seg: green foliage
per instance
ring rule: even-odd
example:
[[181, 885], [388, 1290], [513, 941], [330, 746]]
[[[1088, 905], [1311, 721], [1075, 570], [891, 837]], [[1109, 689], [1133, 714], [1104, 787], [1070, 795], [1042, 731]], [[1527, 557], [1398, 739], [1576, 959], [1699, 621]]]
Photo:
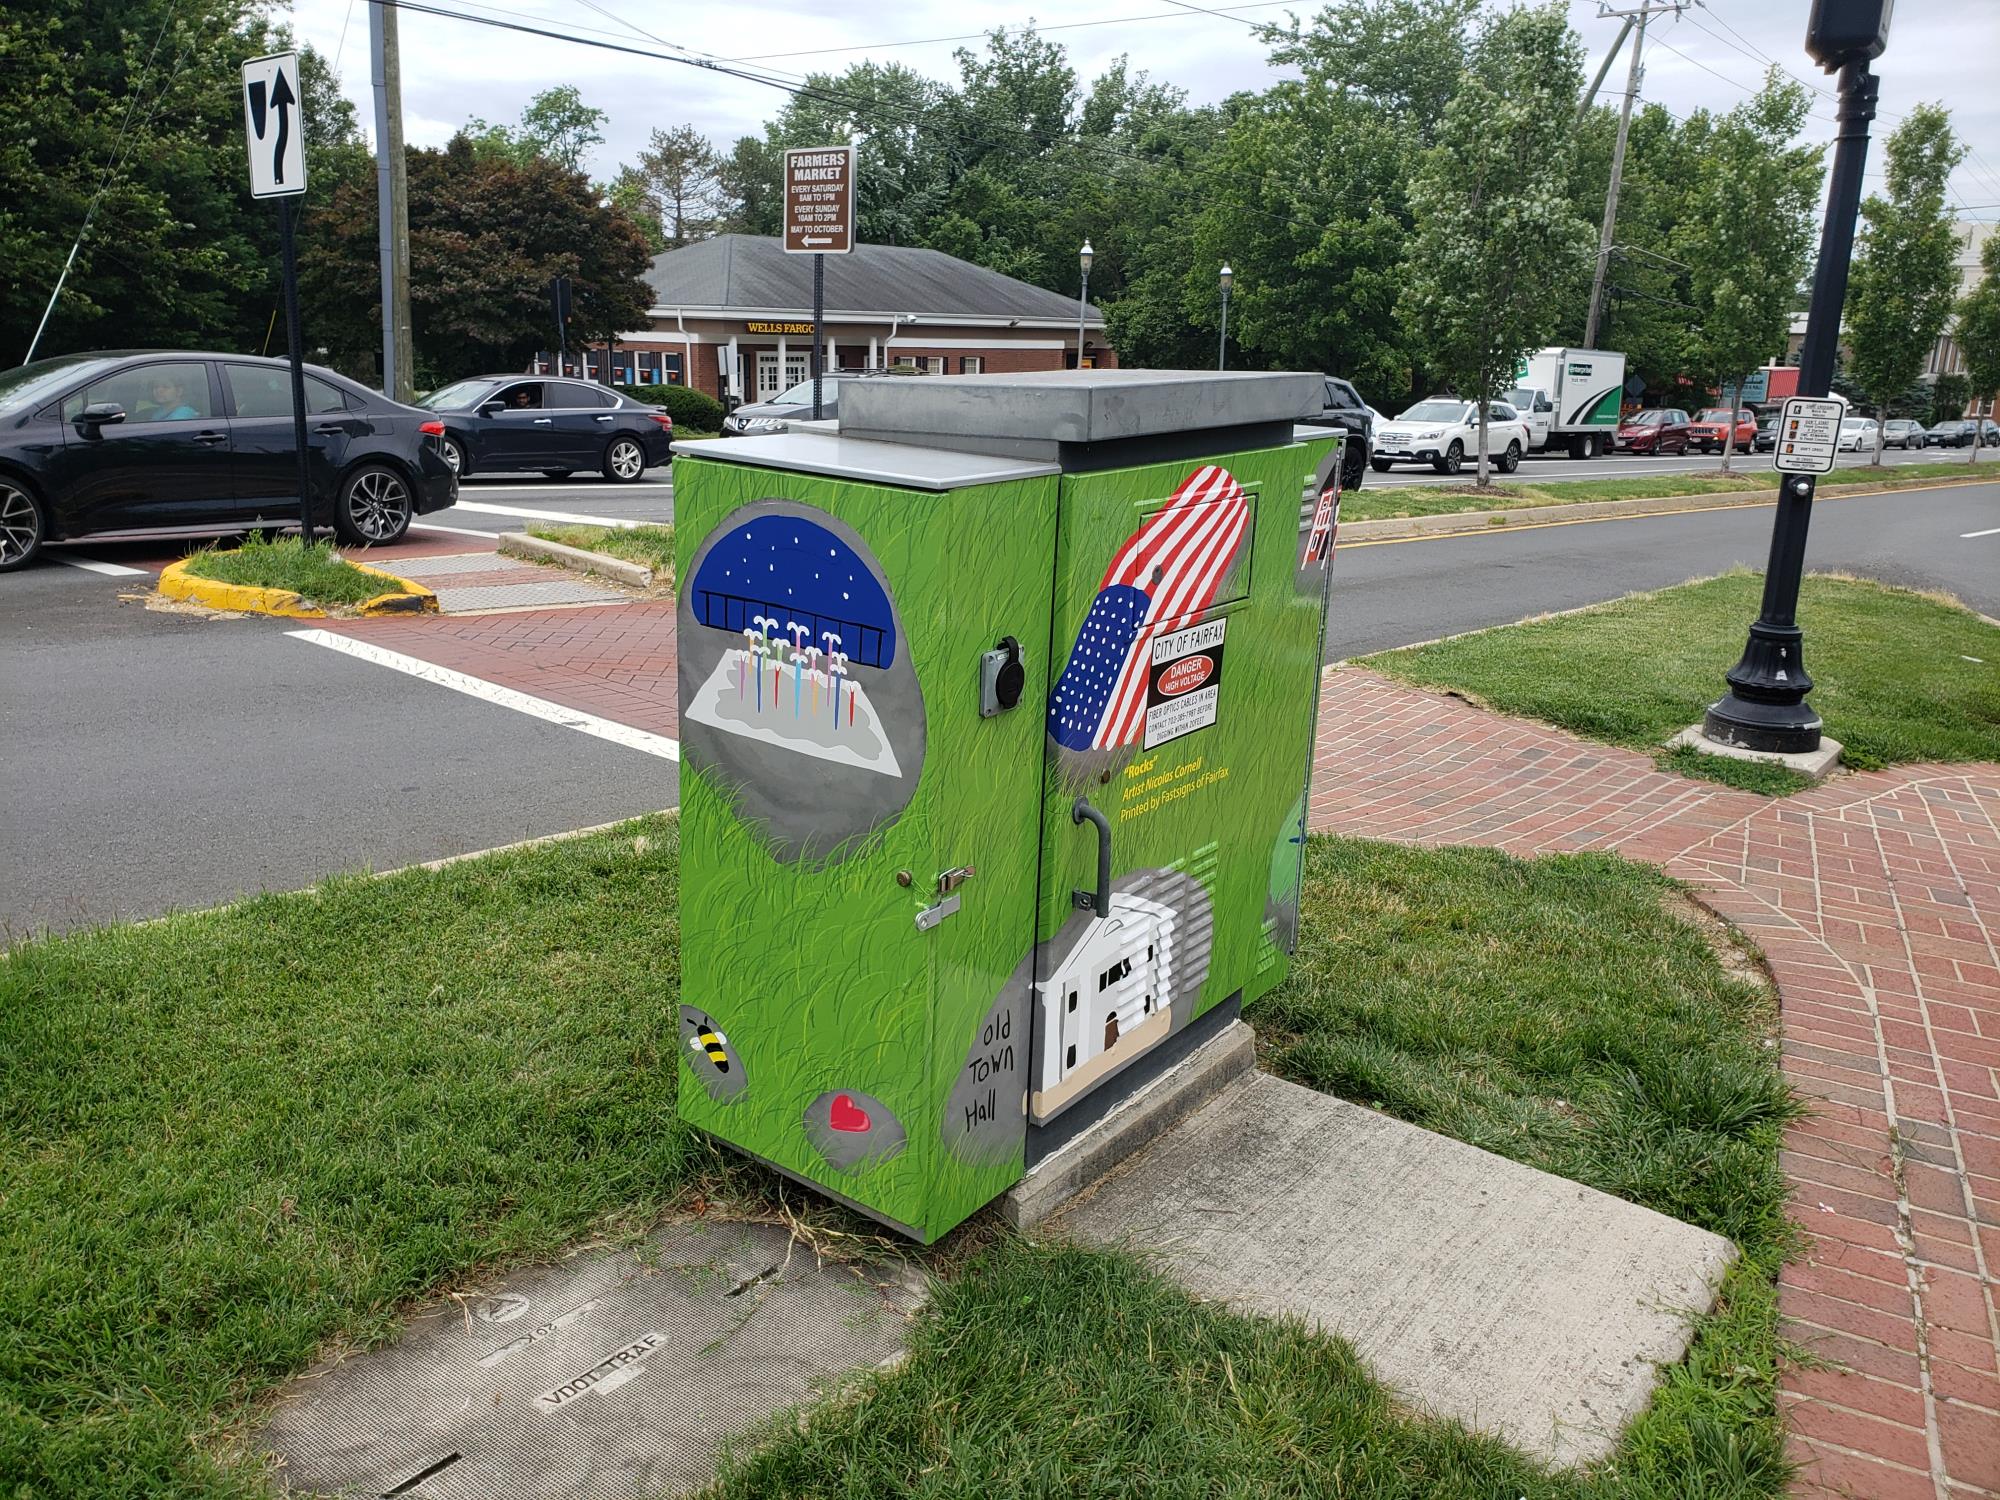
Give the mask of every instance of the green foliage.
[[1953, 134], [1948, 113], [1936, 105], [1919, 104], [1885, 142], [1888, 196], [1870, 195], [1861, 206], [1863, 225], [1850, 273], [1845, 312], [1851, 374], [1881, 416], [1917, 377], [1951, 314], [1958, 283], [1956, 226], [1945, 202], [1949, 176], [1967, 150]]
[[306, 892], [11, 947], [0, 968], [0, 1282], [0, 1470], [8, 1496], [152, 1500], [268, 1494], [257, 1460], [223, 1471], [206, 1455], [218, 1431], [247, 1417], [259, 1392], [304, 1368], [333, 1337], [364, 1345], [389, 1335], [405, 1302], [482, 1265], [551, 1256], [582, 1235], [648, 1219], [683, 1184], [700, 1149], [674, 1116], [678, 834], [672, 819], [652, 819], [573, 841], [380, 879], [348, 875]]
[[671, 130], [654, 129], [635, 173], [649, 192], [665, 249], [677, 248], [715, 232], [722, 210], [720, 175], [721, 160], [712, 144], [690, 123]]
[[[1929, 388], [1929, 400], [1926, 409], [1913, 414], [1927, 426], [1946, 420], [1959, 419], [1963, 414], [1971, 397], [1971, 385], [1967, 374], [1945, 373], [1937, 376]], [[1956, 333], [1957, 340], [1963, 350], [1967, 324], [1962, 302]], [[2000, 325], [1996, 325], [1996, 332], [2000, 332]]]
[[[1789, 146], [1806, 119], [1809, 92], [1771, 68], [1761, 91], [1719, 118], [1698, 111], [1684, 129], [1692, 173], [1682, 217], [1673, 234], [1674, 254], [1687, 265], [1687, 295], [1694, 308], [1683, 348], [1684, 370], [1702, 388], [1731, 391], [1753, 370], [1784, 349], [1794, 293], [1805, 267], [1820, 179], [1820, 151], [1817, 147]], [[1724, 467], [1734, 446], [1733, 427], [1726, 441]]]
[[1415, 228], [1405, 258], [1402, 307], [1428, 360], [1460, 393], [1481, 402], [1478, 447], [1480, 484], [1488, 480], [1487, 402], [1510, 382], [1519, 357], [1550, 340], [1563, 314], [1562, 296], [1592, 252], [1592, 231], [1563, 190], [1574, 155], [1574, 102], [1581, 88], [1581, 46], [1559, 7], [1493, 13], [1482, 22], [1457, 91], [1443, 113], [1437, 136], [1417, 160], [1408, 189]]
[[188, 571], [200, 577], [241, 585], [292, 590], [306, 602], [319, 605], [354, 605], [383, 594], [403, 592], [391, 579], [365, 572], [340, 558], [327, 542], [305, 547], [297, 536], [268, 541], [253, 535], [231, 550], [200, 550], [189, 560]]
[[[1463, 693], [1503, 711], [1542, 720], [1583, 736], [1652, 751], [1678, 730], [1698, 720], [1741, 648], [1745, 623], [1756, 616], [1762, 580], [1756, 573], [1736, 572], [1571, 614], [1369, 657], [1369, 665], [1419, 684]], [[1809, 574], [1803, 582], [1799, 607], [1814, 703], [1852, 765], [2000, 760], [2000, 630], [1953, 602], [1879, 584]]]
[[1978, 399], [1989, 400], [2000, 393], [2000, 234], [1990, 234], [1981, 252], [1982, 278], [1959, 304], [1955, 339], [1965, 359], [1970, 393]]
[[682, 385], [630, 385], [617, 388], [637, 401], [664, 407], [673, 420], [678, 434], [690, 436], [700, 433], [716, 433], [720, 431], [724, 410], [720, 401], [698, 389]]
[[670, 525], [646, 525], [620, 528], [577, 524], [568, 525], [537, 523], [529, 526], [528, 533], [534, 537], [644, 565], [654, 570], [656, 583], [669, 583], [674, 576], [674, 532]]
[[478, 155], [502, 157], [520, 165], [542, 158], [569, 173], [581, 171], [591, 147], [604, 143], [600, 128], [606, 117], [604, 111], [584, 104], [578, 87], [564, 84], [537, 93], [523, 110], [518, 127], [491, 124], [474, 116], [461, 131]]
[[[412, 325], [421, 386], [437, 386], [465, 375], [524, 366], [535, 352], [555, 342], [548, 286], [557, 274], [571, 275], [573, 303], [570, 343], [600, 343], [613, 333], [644, 326], [653, 295], [642, 278], [650, 257], [643, 233], [625, 213], [603, 202], [587, 178], [544, 155], [488, 150], [461, 133], [443, 149], [408, 150]], [[308, 339], [328, 346], [335, 367], [357, 372], [373, 369], [373, 353], [380, 345], [375, 176], [363, 170], [338, 184], [301, 261], [301, 291], [315, 315]]]

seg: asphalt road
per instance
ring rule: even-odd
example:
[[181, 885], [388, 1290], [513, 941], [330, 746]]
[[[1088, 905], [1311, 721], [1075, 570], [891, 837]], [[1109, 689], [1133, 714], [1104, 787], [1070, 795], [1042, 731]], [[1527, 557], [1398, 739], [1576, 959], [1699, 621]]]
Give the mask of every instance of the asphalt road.
[[[52, 562], [0, 582], [0, 936], [218, 903], [250, 890], [298, 888], [336, 870], [400, 865], [657, 810], [678, 800], [674, 764], [287, 638], [282, 622], [162, 613], [121, 597], [143, 579], [102, 576]], [[1342, 545], [1335, 566], [1327, 655], [1340, 658], [1590, 603], [1764, 560], [1773, 510], [1758, 506], [1589, 523], [1550, 524], [1407, 542]], [[2000, 483], [1821, 502], [1807, 561], [1907, 584], [1947, 588], [1983, 612], [2000, 617]], [[425, 522], [483, 533], [516, 528], [536, 513], [630, 521], [671, 519], [672, 485], [660, 479], [621, 487], [579, 478], [560, 485], [471, 482], [460, 505]], [[117, 549], [81, 548], [69, 555], [113, 559]]]
[[[1589, 522], [1550, 523], [1431, 539], [1340, 545], [1335, 559], [1326, 659], [1335, 660], [1602, 601], [1742, 566], [1761, 569], [1766, 561], [1774, 512], [1774, 504]], [[2000, 483], [1816, 501], [1806, 558], [1810, 570], [1844, 570], [1898, 584], [1946, 589], [1986, 615], [2000, 617], [2000, 531], [1978, 538], [1964, 534], [2000, 526]]]
[[23, 932], [216, 904], [250, 891], [299, 888], [337, 870], [393, 867], [666, 808], [678, 801], [677, 765], [287, 638], [288, 622], [164, 613], [119, 598], [137, 583], [50, 564], [0, 579], [0, 903], [0, 941]]
[[[1572, 480], [1642, 477], [1676, 472], [1714, 472], [1720, 468], [1720, 455], [1650, 456], [1610, 455], [1594, 460], [1572, 460], [1565, 454], [1528, 455], [1513, 476], [1493, 476], [1505, 482], [1540, 484]], [[1385, 473], [1367, 472], [1363, 487], [1467, 484], [1474, 470], [1469, 462], [1464, 472], [1456, 476], [1438, 475], [1427, 466], [1398, 466]], [[1883, 456], [1885, 464], [1959, 464], [1972, 459], [1972, 449], [1886, 450]], [[1772, 460], [1768, 454], [1735, 454], [1732, 459], [1733, 470], [1745, 473], [1770, 472]], [[1848, 467], [1867, 462], [1870, 454], [1840, 454], [1839, 466]], [[2000, 459], [2000, 455], [1983, 449], [1979, 460]]]

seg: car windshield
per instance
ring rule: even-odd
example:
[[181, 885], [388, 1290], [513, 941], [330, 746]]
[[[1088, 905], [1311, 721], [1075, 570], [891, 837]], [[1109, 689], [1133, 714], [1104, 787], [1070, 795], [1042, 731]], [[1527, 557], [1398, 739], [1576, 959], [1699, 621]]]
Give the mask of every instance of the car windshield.
[[1467, 408], [1463, 403], [1443, 400], [1430, 400], [1421, 402], [1402, 413], [1399, 420], [1415, 422], [1436, 422], [1457, 423], [1464, 418]]
[[1534, 403], [1535, 393], [1528, 388], [1515, 388], [1502, 393], [1500, 399], [1519, 409], [1532, 409]]
[[99, 359], [73, 356], [34, 362], [0, 372], [0, 409], [31, 405], [56, 392], [80, 377], [86, 377], [109, 362]]
[[1657, 425], [1664, 420], [1664, 412], [1656, 409], [1639, 412], [1629, 419], [1627, 425], [1637, 426], [1652, 425]]
[[1727, 409], [1705, 409], [1698, 414], [1696, 421], [1703, 423], [1727, 423], [1730, 419], [1730, 414]]
[[[789, 406], [811, 404], [813, 397], [813, 381], [803, 381], [774, 398], [770, 404]], [[822, 377], [820, 382], [822, 403], [833, 400], [838, 382], [835, 377]]]
[[1842, 421], [1842, 431], [1861, 431], [1873, 425], [1872, 419], [1860, 418], [1849, 418]]
[[427, 409], [440, 410], [453, 410], [468, 409], [476, 405], [482, 395], [494, 389], [497, 381], [480, 378], [457, 381], [420, 399], [416, 404]]

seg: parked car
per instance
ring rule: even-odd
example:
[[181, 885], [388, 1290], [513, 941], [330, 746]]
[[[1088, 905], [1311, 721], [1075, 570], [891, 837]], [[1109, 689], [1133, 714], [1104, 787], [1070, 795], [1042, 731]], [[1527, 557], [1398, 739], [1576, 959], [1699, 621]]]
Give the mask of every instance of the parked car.
[[598, 470], [611, 482], [636, 482], [648, 467], [669, 463], [673, 421], [664, 410], [589, 381], [533, 376], [491, 375], [463, 379], [423, 398], [420, 404], [444, 422], [443, 451], [447, 462], [459, 477], [502, 472], [534, 471], [559, 480], [579, 470]]
[[[1435, 396], [1413, 406], [1376, 432], [1370, 462], [1376, 472], [1387, 472], [1395, 462], [1428, 462], [1438, 473], [1457, 474], [1468, 460], [1476, 462], [1478, 447], [1478, 404], [1455, 396]], [[1514, 473], [1529, 445], [1528, 426], [1510, 404], [1496, 400], [1488, 406], [1488, 454], [1501, 473]]]
[[1841, 423], [1836, 447], [1841, 451], [1873, 452], [1876, 446], [1878, 425], [1875, 419], [1866, 417], [1847, 417]]
[[1337, 377], [1324, 376], [1324, 405], [1319, 415], [1299, 418], [1300, 423], [1310, 426], [1340, 428], [1349, 435], [1342, 463], [1341, 484], [1344, 491], [1359, 488], [1371, 452], [1375, 427], [1372, 412], [1350, 383]]
[[[120, 533], [216, 534], [287, 525], [298, 520], [297, 463], [289, 366], [284, 360], [218, 353], [158, 350], [72, 354], [0, 371], [0, 571], [31, 562], [46, 542]], [[456, 480], [440, 449], [444, 429], [429, 413], [396, 403], [329, 370], [307, 365], [305, 383], [313, 517], [351, 545], [386, 543], [402, 536], [413, 516], [445, 508], [456, 499]]]
[[[788, 422], [811, 419], [812, 383], [808, 378], [767, 401], [740, 405], [724, 418], [721, 431], [725, 437], [782, 431]], [[842, 382], [857, 379], [890, 378], [918, 378], [915, 371], [904, 369], [866, 369], [823, 373], [821, 380], [821, 420], [838, 419], [838, 393]]]
[[1977, 425], [1981, 446], [2000, 446], [2000, 424], [1991, 419], [1982, 419]]
[[1954, 447], [1971, 446], [1975, 440], [1976, 424], [1970, 421], [1953, 419], [1942, 421], [1932, 426], [1926, 433], [1924, 443], [1925, 447]]
[[1687, 453], [1691, 442], [1691, 425], [1687, 411], [1680, 409], [1652, 408], [1634, 413], [1622, 420], [1613, 437], [1613, 450], [1642, 454]]
[[1759, 419], [1752, 444], [1753, 452], [1775, 451], [1780, 414], [1779, 408], [1772, 408], [1764, 413]]
[[1883, 446], [1907, 449], [1924, 447], [1926, 434], [1922, 424], [1910, 419], [1894, 419], [1885, 423], [1883, 431]]
[[[1730, 440], [1731, 414], [1728, 408], [1710, 408], [1698, 412], [1689, 426], [1689, 442], [1703, 452], [1721, 452]], [[1744, 452], [1754, 442], [1756, 434], [1756, 419], [1750, 410], [1743, 408], [1736, 411], [1734, 420], [1733, 449]]]

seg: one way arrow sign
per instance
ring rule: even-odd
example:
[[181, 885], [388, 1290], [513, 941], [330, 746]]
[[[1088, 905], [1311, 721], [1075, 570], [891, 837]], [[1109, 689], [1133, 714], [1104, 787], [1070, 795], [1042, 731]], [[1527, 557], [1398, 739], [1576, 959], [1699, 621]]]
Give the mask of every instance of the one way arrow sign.
[[289, 52], [252, 59], [242, 65], [246, 131], [252, 196], [259, 199], [303, 194], [306, 184], [298, 53]]

